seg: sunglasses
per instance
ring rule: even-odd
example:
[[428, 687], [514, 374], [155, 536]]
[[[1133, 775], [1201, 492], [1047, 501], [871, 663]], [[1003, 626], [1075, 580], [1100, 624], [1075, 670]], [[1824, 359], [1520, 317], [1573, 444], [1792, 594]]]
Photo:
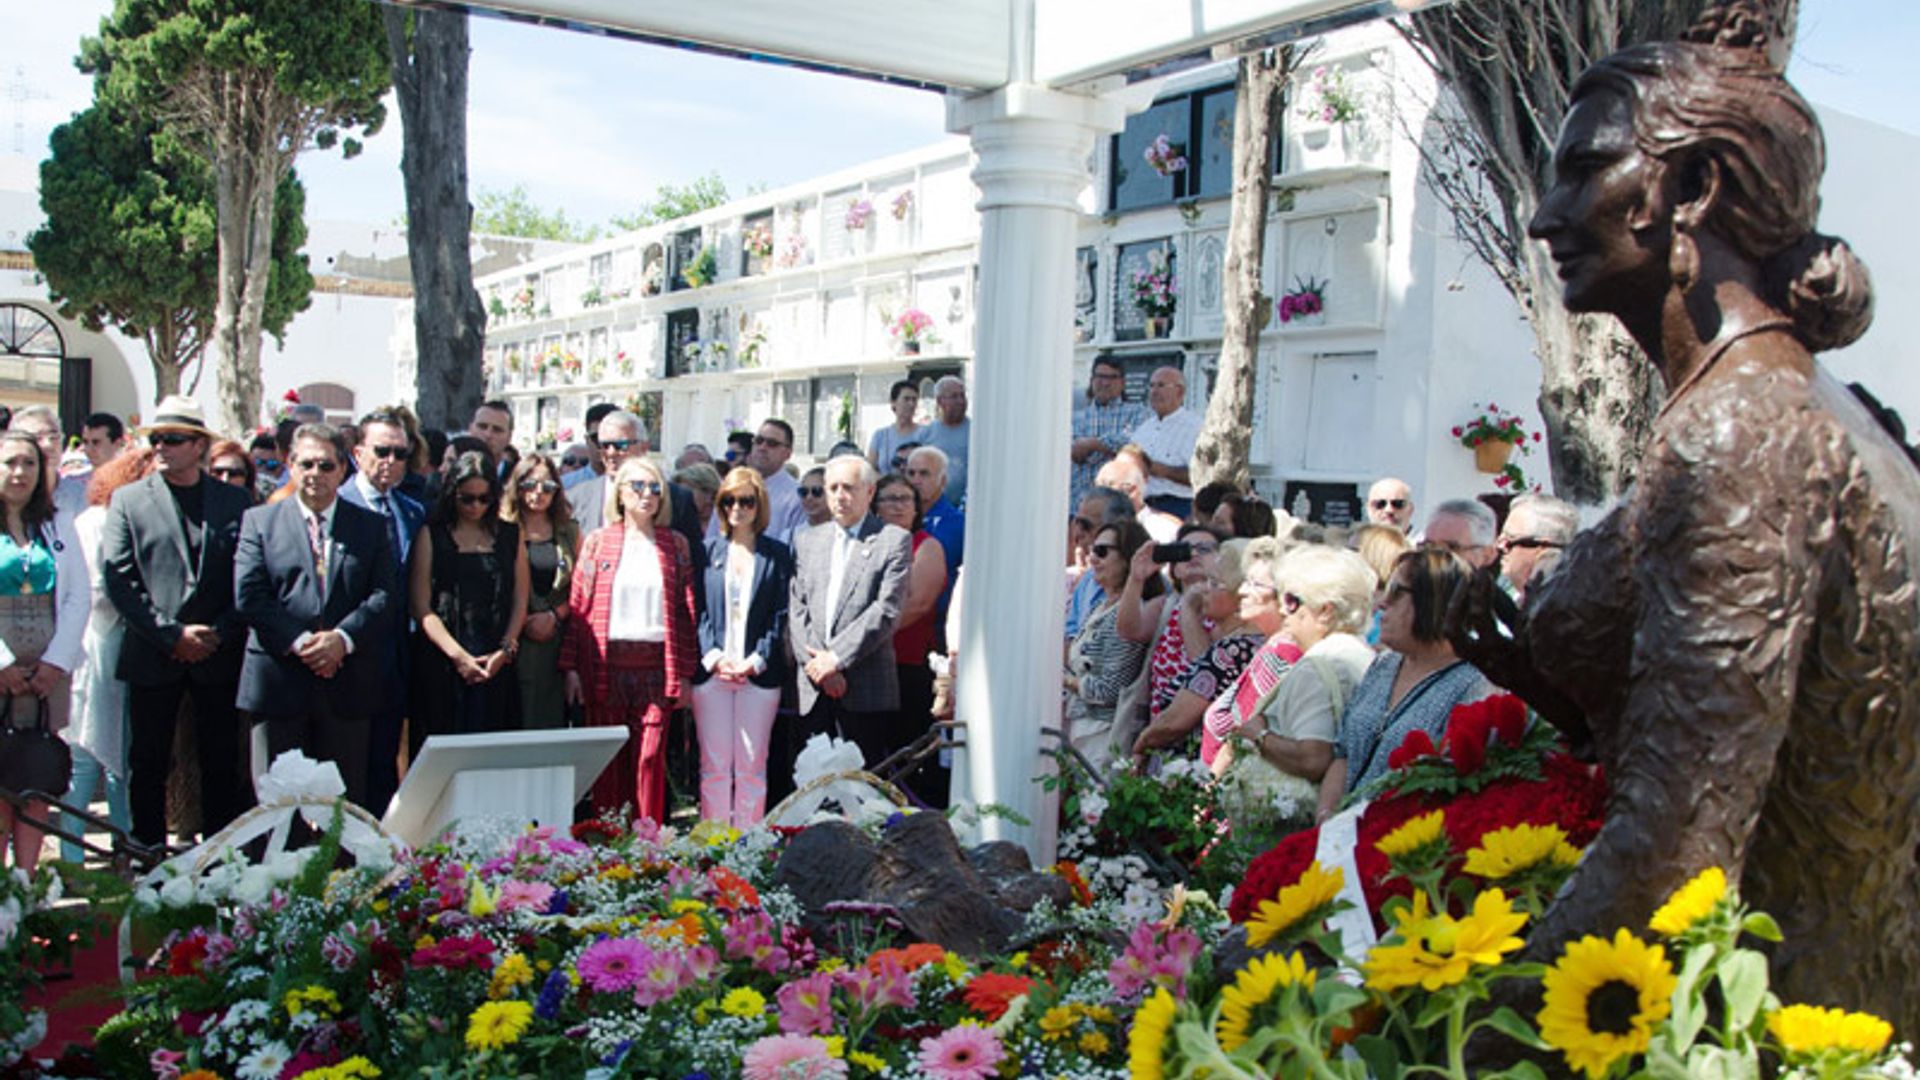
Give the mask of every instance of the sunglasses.
[[282, 464], [280, 460], [273, 458], [254, 458], [254, 464], [257, 469], [266, 470], [276, 470], [280, 468]]
[[1119, 550], [1118, 545], [1106, 543], [1097, 543], [1090, 546], [1090, 552], [1094, 557], [1103, 559], [1115, 553]]
[[1371, 509], [1380, 510], [1390, 507], [1395, 510], [1405, 509], [1409, 504], [1410, 500], [1403, 498], [1386, 499], [1375, 499], [1371, 501]]
[[753, 440], [754, 446], [767, 447], [787, 447], [789, 444], [783, 441], [756, 435]]
[[1503, 548], [1510, 549], [1518, 548], [1523, 549], [1557, 549], [1564, 548], [1564, 544], [1550, 539], [1535, 537], [1513, 537], [1501, 539], [1500, 544]]
[[628, 481], [628, 488], [637, 495], [645, 496], [649, 495], [656, 496], [660, 495], [663, 489], [661, 484], [657, 481], [647, 480]]
[[330, 474], [338, 468], [338, 463], [330, 459], [310, 459], [296, 462], [296, 466], [304, 471], [315, 471], [325, 474]]
[[244, 467], [228, 466], [215, 466], [208, 470], [214, 477], [224, 480], [228, 480], [245, 477], [247, 471]]
[[616, 439], [606, 440], [602, 439], [599, 444], [602, 448], [622, 452], [626, 451], [637, 445], [638, 439]]
[[563, 468], [571, 469], [588, 467], [590, 463], [587, 459], [581, 458], [570, 457], [562, 459], [561, 464]]
[[797, 490], [800, 496], [804, 498], [820, 498], [825, 496], [825, 486], [799, 486]]
[[553, 493], [559, 490], [560, 485], [552, 481], [544, 480], [526, 480], [517, 485], [520, 491], [525, 492]]
[[723, 511], [731, 510], [736, 507], [750, 510], [757, 509], [759, 500], [756, 496], [749, 495], [747, 496], [724, 496], [718, 502], [719, 508]]
[[457, 496], [457, 502], [463, 506], [485, 506], [491, 504], [494, 498], [490, 493], [484, 494], [462, 493]]
[[150, 445], [157, 447], [177, 447], [194, 441], [199, 437], [181, 433], [158, 433], [149, 436]]
[[409, 453], [409, 448], [402, 446], [378, 446], [368, 448], [371, 453], [379, 459], [398, 460], [407, 457]]

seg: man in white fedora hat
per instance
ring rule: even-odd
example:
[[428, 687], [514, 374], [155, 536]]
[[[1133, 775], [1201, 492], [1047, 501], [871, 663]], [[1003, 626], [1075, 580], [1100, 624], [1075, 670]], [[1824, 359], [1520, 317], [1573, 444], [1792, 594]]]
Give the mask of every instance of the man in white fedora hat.
[[135, 839], [151, 845], [166, 840], [166, 782], [171, 763], [175, 721], [183, 695], [191, 695], [195, 709], [205, 831], [210, 836], [252, 803], [240, 766], [240, 728], [235, 703], [245, 634], [235, 606], [234, 567], [242, 515], [250, 507], [246, 492], [210, 478], [202, 467], [211, 437], [198, 402], [173, 394], [161, 400], [143, 433], [155, 452], [154, 474], [114, 491], [102, 530], [101, 572], [106, 592], [128, 629], [115, 674], [129, 685], [130, 722], [129, 791]]

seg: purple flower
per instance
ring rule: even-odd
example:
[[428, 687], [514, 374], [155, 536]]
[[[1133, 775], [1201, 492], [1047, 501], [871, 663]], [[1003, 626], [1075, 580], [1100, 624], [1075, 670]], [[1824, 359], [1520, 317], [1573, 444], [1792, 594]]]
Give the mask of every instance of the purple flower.
[[596, 991], [611, 992], [640, 985], [648, 968], [656, 961], [656, 955], [648, 946], [638, 940], [609, 938], [594, 943], [581, 955], [577, 966], [582, 981]]
[[544, 1020], [550, 1020], [557, 1016], [570, 987], [570, 981], [564, 971], [556, 969], [551, 972], [543, 985], [536, 1002], [534, 1012], [535, 1016]]
[[818, 973], [783, 985], [775, 995], [779, 1009], [779, 1029], [789, 1035], [830, 1034], [834, 1025], [832, 1002], [834, 979], [830, 973]]

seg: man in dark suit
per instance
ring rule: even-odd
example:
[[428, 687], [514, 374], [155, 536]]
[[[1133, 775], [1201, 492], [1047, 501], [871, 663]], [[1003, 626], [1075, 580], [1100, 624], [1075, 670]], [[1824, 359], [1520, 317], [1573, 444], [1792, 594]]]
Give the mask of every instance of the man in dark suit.
[[397, 759], [408, 700], [409, 643], [406, 588], [409, 550], [426, 516], [422, 505], [397, 489], [407, 472], [412, 446], [402, 414], [383, 408], [365, 415], [360, 422], [360, 440], [353, 452], [358, 471], [339, 488], [339, 499], [379, 513], [388, 532], [397, 570], [396, 591], [389, 604], [384, 686], [370, 720], [367, 772], [367, 808], [381, 815], [398, 787]]
[[160, 401], [147, 435], [155, 451], [156, 473], [114, 492], [103, 525], [100, 571], [107, 596], [125, 621], [127, 632], [115, 674], [129, 685], [130, 724], [129, 785], [134, 837], [145, 844], [163, 844], [166, 839], [166, 783], [172, 760], [175, 725], [183, 695], [191, 695], [195, 712], [204, 830], [211, 835], [253, 802], [240, 766], [240, 728], [234, 702], [244, 629], [234, 608], [233, 569], [242, 516], [249, 504], [247, 493], [207, 476], [201, 467], [210, 438], [198, 402], [175, 394]]
[[293, 748], [338, 765], [350, 801], [366, 805], [369, 722], [387, 682], [393, 620], [389, 608], [398, 601], [398, 577], [389, 523], [377, 513], [337, 498], [347, 456], [344, 438], [327, 424], [308, 424], [296, 431], [291, 452], [294, 497], [247, 512], [242, 525], [235, 570], [237, 607], [250, 629], [240, 683], [239, 704], [265, 724], [269, 757]]
[[870, 768], [900, 747], [893, 721], [899, 707], [899, 691], [892, 637], [906, 594], [911, 561], [911, 536], [903, 529], [882, 523], [869, 512], [878, 475], [864, 458], [850, 455], [828, 461], [825, 472], [830, 521], [798, 532], [794, 538], [795, 564], [789, 607], [789, 630], [795, 661], [803, 665], [798, 684], [804, 734], [833, 733], [858, 743]]

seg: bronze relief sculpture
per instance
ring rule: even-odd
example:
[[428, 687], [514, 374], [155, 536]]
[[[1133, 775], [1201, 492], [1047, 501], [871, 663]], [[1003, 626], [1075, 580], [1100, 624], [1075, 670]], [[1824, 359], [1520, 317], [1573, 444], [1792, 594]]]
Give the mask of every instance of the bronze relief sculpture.
[[1775, 990], [1783, 1000], [1873, 1010], [1910, 1038], [1920, 1036], [1920, 555], [1920, 473], [1870, 412], [1813, 360], [1813, 353], [1855, 340], [1872, 317], [1868, 275], [1844, 244], [1814, 231], [1825, 148], [1813, 113], [1767, 56], [1769, 28], [1760, 9], [1739, 0], [1714, 10], [1683, 41], [1630, 47], [1595, 64], [1579, 78], [1555, 155], [1556, 177], [1529, 228], [1554, 256], [1570, 310], [1615, 314], [1658, 368], [1668, 392], [1635, 487], [1600, 524], [1581, 534], [1522, 615], [1500, 605], [1485, 575], [1457, 596], [1451, 624], [1457, 648], [1602, 761], [1613, 789], [1606, 824], [1532, 938], [1535, 957], [1551, 957], [1578, 935], [1644, 925], [1665, 896], [1710, 864], [1724, 866], [1750, 903], [1777, 916], [1788, 938], [1775, 955]]

